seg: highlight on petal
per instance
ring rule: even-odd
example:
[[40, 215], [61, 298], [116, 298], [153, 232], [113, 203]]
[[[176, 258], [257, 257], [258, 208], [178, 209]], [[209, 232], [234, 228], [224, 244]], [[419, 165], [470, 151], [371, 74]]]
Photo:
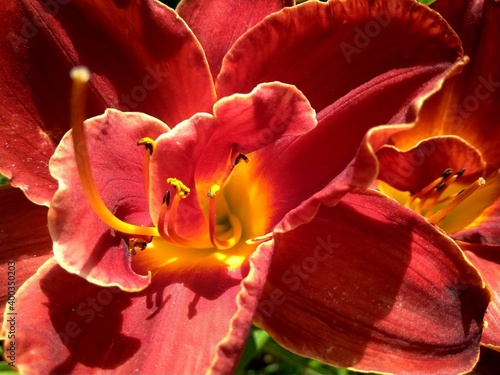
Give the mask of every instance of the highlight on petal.
[[21, 0], [5, 4], [0, 10], [0, 35], [5, 42], [0, 46], [1, 59], [0, 66], [0, 128], [3, 136], [0, 151], [0, 172], [8, 177], [14, 186], [21, 187], [35, 203], [48, 205], [57, 187], [56, 182], [50, 177], [47, 166], [56, 146], [69, 126], [69, 106], [70, 80], [68, 74], [72, 66], [86, 65], [93, 74], [89, 99], [89, 117], [102, 114], [105, 108], [140, 111], [159, 118], [172, 126], [199, 111], [209, 111], [215, 100], [213, 84], [203, 50], [193, 34], [175, 12], [157, 1], [130, 0], [105, 3], [97, 0], [47, 1]]
[[392, 70], [400, 70], [410, 76], [415, 69], [425, 67], [434, 69], [437, 74], [444, 71], [462, 55], [459, 39], [439, 15], [413, 1], [395, 2], [380, 0], [369, 3], [359, 0], [346, 2], [332, 1], [325, 3], [310, 1], [295, 7], [287, 8], [270, 16], [243, 35], [234, 45], [225, 57], [216, 84], [218, 96], [227, 96], [236, 92], [247, 93], [260, 82], [278, 81], [294, 85], [306, 95], [314, 109], [319, 112], [354, 89], [376, 77]]
[[313, 220], [288, 232], [275, 234], [275, 253], [265, 289], [256, 316], [256, 323], [267, 331], [283, 346], [295, 352], [333, 365], [367, 371], [413, 374], [431, 373], [440, 375], [469, 371], [477, 361], [484, 316], [490, 296], [479, 274], [468, 262], [456, 244], [418, 215], [379, 193], [369, 190], [348, 194], [334, 207], [321, 206]]
[[[114, 287], [110, 288], [97, 286], [76, 275], [68, 273], [53, 260], [49, 260], [19, 291], [16, 301], [18, 322], [15, 343], [17, 356], [16, 364], [21, 373], [69, 373], [96, 374], [136, 373], [149, 374], [204, 374], [211, 365], [217, 345], [228, 333], [228, 323], [237, 310], [236, 297], [240, 289], [239, 283], [243, 275], [231, 277], [224, 272], [224, 267], [217, 269], [200, 267], [181, 271], [166, 270], [156, 275], [147, 290], [137, 293], [126, 293]], [[249, 328], [251, 323], [249, 318], [246, 324]]]
[[[123, 234], [113, 230], [103, 223], [92, 209], [83, 191], [75, 160], [84, 154], [75, 155], [71, 132], [67, 132], [51, 160], [50, 170], [53, 175], [59, 182], [59, 188], [53, 199], [49, 212], [49, 228], [54, 244], [54, 253], [61, 266], [70, 272], [75, 273], [99, 285], [108, 286], [118, 286], [125, 290], [139, 290], [148, 285], [150, 277], [136, 274], [131, 268], [131, 257]], [[138, 141], [145, 137], [155, 138], [170, 129], [158, 120], [141, 113], [124, 113], [114, 110], [107, 110], [105, 114], [85, 121], [85, 128], [91, 168], [98, 192], [111, 212], [119, 218], [133, 224], [149, 226], [151, 223], [146, 196], [144, 162], [144, 153], [149, 151], [137, 145]]]
[[[52, 243], [47, 226], [47, 208], [38, 206], [29, 201], [20, 190], [7, 186], [0, 186], [0, 207], [2, 207], [2, 215], [0, 215], [0, 262], [2, 269], [0, 276], [0, 285], [5, 285], [0, 291], [0, 313], [2, 317], [8, 297], [36, 272], [39, 267], [52, 255]], [[7, 287], [16, 285], [11, 290]], [[9, 284], [12, 280], [15, 284]]]
[[492, 299], [486, 311], [484, 328], [481, 340], [481, 344], [500, 350], [500, 246], [476, 244], [471, 244], [460, 241], [458, 243], [471, 263], [477, 268], [492, 294]]
[[176, 9], [181, 18], [187, 23], [199, 40], [207, 57], [211, 70], [212, 76], [216, 78], [220, 70], [223, 58], [227, 52], [239, 37], [269, 14], [279, 11], [283, 8], [294, 4], [294, 0], [274, 0], [244, 1], [218, 0], [212, 1], [184, 0], [179, 3]]

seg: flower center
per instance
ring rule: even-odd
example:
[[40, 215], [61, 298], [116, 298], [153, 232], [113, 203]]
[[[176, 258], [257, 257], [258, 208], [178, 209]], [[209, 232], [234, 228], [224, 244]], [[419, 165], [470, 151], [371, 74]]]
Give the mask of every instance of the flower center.
[[451, 168], [447, 168], [439, 177], [417, 192], [406, 192], [402, 192], [382, 181], [378, 182], [379, 189], [386, 194], [397, 200], [406, 207], [425, 217], [431, 224], [438, 225], [460, 205], [468, 198], [476, 192], [482, 186], [487, 182], [481, 177], [469, 185], [465, 186], [460, 182], [460, 178], [465, 172], [465, 167], [455, 172]]
[[[205, 249], [205, 253], [215, 250], [225, 250], [236, 247], [235, 255], [238, 261], [227, 262], [225, 258], [233, 256], [222, 257], [227, 264], [232, 265], [237, 264], [243, 259], [241, 255], [247, 252], [251, 247], [240, 241], [243, 234], [242, 224], [236, 215], [229, 209], [232, 205], [228, 200], [221, 186], [215, 184], [205, 193], [208, 198], [207, 217], [208, 224], [206, 230], [209, 234], [204, 238], [186, 238], [179, 234], [177, 226], [178, 213], [183, 201], [190, 195], [191, 189], [180, 180], [173, 177], [167, 179], [168, 188], [165, 193], [158, 216], [157, 226], [141, 226], [127, 223], [118, 218], [107, 208], [100, 195], [92, 175], [83, 123], [85, 119], [85, 103], [87, 83], [91, 75], [86, 68], [78, 67], [72, 70], [71, 75], [73, 81], [71, 113], [71, 120], [73, 141], [79, 176], [85, 195], [93, 210], [106, 225], [125, 236], [130, 254], [135, 255], [146, 248], [167, 249], [174, 253], [180, 248]], [[155, 140], [146, 137], [139, 140], [136, 145], [145, 147], [146, 151], [144, 157], [144, 179], [145, 193], [148, 203], [150, 202], [149, 176], [150, 166], [150, 160], [156, 147]], [[234, 167], [242, 161], [249, 163], [247, 155], [239, 154], [234, 161]], [[241, 251], [240, 244], [246, 246], [248, 250]], [[225, 189], [231, 190], [230, 184], [225, 183]], [[237, 180], [241, 180], [242, 174], [238, 174]], [[247, 229], [246, 235], [253, 235]], [[174, 254], [171, 259], [177, 258]], [[229, 182], [229, 176], [225, 182]]]

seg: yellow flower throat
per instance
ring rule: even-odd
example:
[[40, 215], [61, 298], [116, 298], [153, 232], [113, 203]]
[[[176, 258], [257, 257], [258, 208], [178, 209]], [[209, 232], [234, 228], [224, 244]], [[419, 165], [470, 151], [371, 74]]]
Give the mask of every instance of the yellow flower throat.
[[[249, 213], [249, 219], [254, 222], [250, 229], [246, 229], [245, 234], [238, 216], [232, 213], [228, 202], [219, 185], [213, 185], [206, 194], [209, 200], [207, 216], [208, 222], [208, 240], [202, 239], [183, 238], [176, 230], [176, 222], [179, 204], [190, 195], [191, 189], [178, 179], [173, 177], [167, 179], [168, 188], [163, 199], [159, 213], [157, 226], [144, 226], [134, 225], [123, 221], [116, 217], [107, 207], [100, 196], [92, 175], [83, 124], [85, 119], [85, 104], [87, 85], [90, 75], [89, 71], [83, 67], [77, 67], [70, 72], [73, 80], [71, 111], [71, 120], [74, 148], [80, 180], [86, 197], [93, 210], [105, 224], [126, 237], [130, 254], [135, 255], [146, 248], [169, 249], [180, 247], [193, 249], [208, 250], [230, 267], [240, 265], [243, 260], [256, 246], [251, 246], [269, 237], [255, 238], [266, 225], [263, 221], [255, 220], [255, 214]], [[155, 141], [150, 138], [142, 138], [136, 143], [145, 147], [146, 151], [144, 157], [144, 181], [146, 198], [149, 204], [149, 183], [150, 179], [149, 172], [150, 159], [156, 147]], [[241, 161], [247, 163], [250, 159], [245, 155], [241, 154], [236, 157], [235, 166]], [[235, 254], [222, 254], [218, 252], [234, 248]], [[243, 235], [247, 238], [245, 250], [241, 251], [245, 243], [241, 241]], [[247, 177], [239, 176], [239, 184]], [[171, 261], [177, 258], [172, 256]]]

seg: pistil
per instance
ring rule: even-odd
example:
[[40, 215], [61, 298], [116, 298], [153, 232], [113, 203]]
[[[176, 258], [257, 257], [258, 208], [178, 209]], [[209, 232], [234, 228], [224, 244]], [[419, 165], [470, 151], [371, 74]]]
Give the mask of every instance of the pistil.
[[71, 70], [70, 76], [73, 80], [71, 102], [71, 122], [74, 151], [80, 180], [86, 197], [93, 210], [105, 224], [119, 232], [136, 236], [143, 236], [150, 237], [159, 235], [157, 228], [139, 226], [127, 223], [116, 217], [107, 207], [100, 196], [92, 175], [85, 133], [83, 124], [85, 119], [86, 98], [90, 73], [86, 67], [76, 67]]

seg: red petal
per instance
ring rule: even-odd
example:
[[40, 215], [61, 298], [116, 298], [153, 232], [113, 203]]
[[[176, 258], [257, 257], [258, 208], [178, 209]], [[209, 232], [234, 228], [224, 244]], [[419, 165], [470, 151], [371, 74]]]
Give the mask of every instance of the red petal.
[[[72, 373], [95, 374], [127, 373], [158, 374], [197, 374], [206, 372], [213, 360], [218, 343], [228, 334], [229, 322], [241, 302], [236, 302], [241, 277], [230, 278], [223, 267], [218, 269], [194, 268], [179, 272], [166, 269], [154, 277], [148, 289], [139, 293], [125, 293], [116, 288], [105, 288], [94, 285], [75, 275], [69, 274], [53, 261], [49, 261], [40, 270], [38, 274], [27, 282], [19, 294], [16, 303], [18, 325], [16, 335], [16, 364], [22, 373]], [[248, 333], [251, 323], [251, 314], [245, 318]]]
[[464, 184], [471, 183], [479, 177], [483, 176], [485, 163], [481, 156], [475, 148], [458, 137], [447, 136], [445, 137], [435, 137], [423, 140], [407, 151], [402, 151], [391, 145], [384, 146], [376, 152], [380, 165], [380, 172], [378, 178], [399, 190], [404, 191], [419, 192], [429, 184], [441, 176], [446, 169], [451, 168], [454, 174], [464, 167], [465, 171], [460, 177], [460, 182]]
[[47, 208], [38, 206], [28, 201], [21, 191], [4, 185], [0, 190], [0, 207], [2, 207], [2, 215], [0, 215], [0, 263], [3, 269], [0, 275], [0, 285], [4, 285], [0, 293], [0, 316], [2, 316], [9, 293], [9, 288], [12, 293], [20, 288], [23, 283], [36, 272], [39, 267], [52, 255], [52, 241], [49, 235], [47, 225]]
[[60, 2], [23, 0], [9, 3], [0, 9], [0, 35], [6, 42], [1, 45], [0, 80], [0, 126], [5, 139], [0, 150], [1, 172], [11, 179], [14, 184], [28, 191], [28, 196], [37, 203], [48, 204], [57, 186], [49, 175], [46, 163], [69, 125], [69, 100], [70, 86], [69, 71], [72, 66], [80, 64], [88, 66], [93, 73], [89, 101], [89, 117], [101, 114], [107, 106], [144, 112], [161, 119], [172, 126], [199, 111], [210, 111], [215, 97], [208, 66], [201, 47], [192, 33], [174, 11], [156, 1], [133, 0], [108, 4], [98, 1], [77, 0]]
[[[318, 115], [318, 126], [283, 149], [275, 148], [268, 150], [259, 167], [259, 178], [265, 179], [270, 191], [282, 198], [271, 202], [273, 215], [280, 220], [283, 214], [323, 189], [322, 194], [325, 198], [329, 193], [328, 204], [332, 206], [341, 195], [355, 187], [365, 188], [369, 186], [377, 174], [377, 161], [373, 151], [378, 149], [394, 134], [405, 128], [401, 125], [381, 127], [368, 131], [377, 125], [391, 123], [402, 123], [415, 120], [415, 115], [421, 106], [421, 102], [413, 99], [426, 97], [440, 87], [442, 78], [425, 69], [415, 69], [420, 71], [410, 76], [400, 71], [389, 72], [378, 77], [358, 88], [323, 110]], [[315, 214], [318, 206], [314, 203], [308, 207], [312, 210], [309, 219]], [[302, 220], [290, 216], [290, 223], [283, 223], [284, 226], [292, 225], [291, 221]], [[331, 182], [340, 173], [345, 174], [342, 179]], [[303, 206], [297, 212], [304, 218]], [[421, 85], [424, 80], [428, 80], [427, 84]], [[354, 157], [354, 162], [347, 166]]]
[[307, 2], [298, 6], [285, 9], [271, 16], [246, 33], [233, 47], [225, 58], [216, 86], [219, 97], [236, 92], [248, 92], [260, 82], [278, 81], [296, 85], [306, 96], [318, 112], [359, 86], [384, 73], [398, 69], [411, 76], [415, 68], [442, 66], [439, 70], [450, 66], [461, 54], [460, 42], [448, 25], [436, 14], [412, 1], [393, 2], [377, 1], [369, 4], [361, 0], [345, 2]]
[[[497, 187], [496, 202], [494, 203], [481, 213], [481, 214], [473, 223], [463, 230], [452, 235], [454, 239], [480, 245], [495, 245], [500, 246], [500, 200], [498, 197], [500, 194], [500, 186]], [[500, 181], [496, 184], [500, 185]]]
[[222, 184], [233, 170], [235, 160], [239, 154], [250, 154], [250, 161], [248, 166], [240, 166], [236, 168], [247, 168], [257, 175], [261, 173], [262, 163], [269, 163], [269, 154], [279, 155], [283, 152], [302, 135], [313, 129], [316, 125], [315, 113], [302, 93], [293, 86], [275, 82], [258, 85], [250, 94], [243, 95], [237, 94], [220, 100], [214, 107], [214, 113], [217, 124], [200, 160], [197, 165], [195, 177], [198, 185], [204, 185], [207, 192], [212, 184]]
[[332, 208], [322, 206], [312, 221], [289, 232], [275, 235], [277, 247], [257, 316], [257, 323], [268, 331], [284, 346], [300, 354], [339, 366], [362, 370], [411, 374], [447, 374], [463, 372], [472, 368], [477, 359], [484, 315], [489, 299], [489, 294], [477, 272], [468, 263], [455, 243], [436, 229], [420, 216], [375, 191], [347, 194], [338, 205]]
[[481, 341], [483, 344], [496, 347], [497, 350], [500, 350], [500, 246], [482, 245], [468, 244], [460, 241], [459, 245], [464, 250], [467, 257], [471, 262], [479, 271], [485, 282], [492, 293], [492, 300], [488, 307], [485, 318], [486, 323], [484, 329]]
[[[148, 283], [148, 277], [135, 274], [130, 267], [131, 258], [125, 246], [122, 235], [109, 228], [92, 210], [83, 192], [76, 165], [71, 133], [67, 133], [51, 160], [51, 172], [60, 185], [49, 210], [49, 225], [54, 244], [54, 253], [60, 264], [69, 271], [101, 285], [117, 285], [127, 290], [143, 289]], [[156, 138], [162, 133], [169, 130], [166, 125], [155, 119], [139, 113], [124, 113], [114, 110], [108, 110], [104, 115], [87, 121], [85, 130], [87, 138], [91, 166], [98, 191], [109, 209], [121, 219], [133, 224], [150, 225], [151, 221], [145, 194], [143, 164], [145, 149], [137, 146], [137, 141], [144, 137]]]
[[205, 113], [201, 113], [194, 116], [190, 119], [181, 123], [170, 132], [164, 134], [157, 139], [155, 150], [151, 158], [150, 177], [150, 215], [156, 227], [162, 204], [167, 190], [173, 190], [171, 185], [167, 184], [167, 179], [176, 178], [191, 190], [187, 198], [183, 199], [177, 214], [176, 223], [176, 232], [182, 237], [203, 241], [203, 236], [207, 236], [208, 224], [203, 211], [199, 203], [198, 192], [195, 187], [194, 172], [197, 162], [202, 156], [205, 147], [214, 125], [213, 116]]
[[[462, 73], [447, 80], [441, 91], [425, 103], [419, 117], [419, 122], [415, 128], [394, 137], [394, 144], [400, 148], [407, 148], [411, 147], [421, 140], [436, 135], [458, 135], [478, 149], [488, 165], [487, 175], [500, 168], [500, 148], [498, 142], [500, 138], [500, 128], [498, 124], [498, 109], [500, 105], [500, 49], [496, 47], [498, 41], [496, 35], [500, 35], [500, 7], [492, 1], [470, 3], [471, 9], [458, 5], [457, 10], [472, 11], [461, 16], [453, 15], [453, 19], [456, 24], [461, 22], [463, 34], [467, 41], [467, 52], [471, 59], [470, 63]], [[443, 7], [456, 7], [455, 3], [450, 2]]]
[[287, 6], [293, 6], [294, 0], [271, 0], [249, 1], [239, 1], [225, 0], [205, 1], [183, 0], [179, 4], [176, 10], [194, 32], [204, 49], [214, 78], [218, 76], [222, 62], [223, 57], [239, 37], [269, 14], [276, 12]]
[[475, 39], [477, 38], [480, 31], [480, 25], [483, 13], [484, 0], [467, 0], [459, 2], [451, 0], [440, 0], [433, 3], [431, 7], [442, 15], [451, 26], [455, 32], [459, 35], [466, 54], [468, 55], [476, 48]]

